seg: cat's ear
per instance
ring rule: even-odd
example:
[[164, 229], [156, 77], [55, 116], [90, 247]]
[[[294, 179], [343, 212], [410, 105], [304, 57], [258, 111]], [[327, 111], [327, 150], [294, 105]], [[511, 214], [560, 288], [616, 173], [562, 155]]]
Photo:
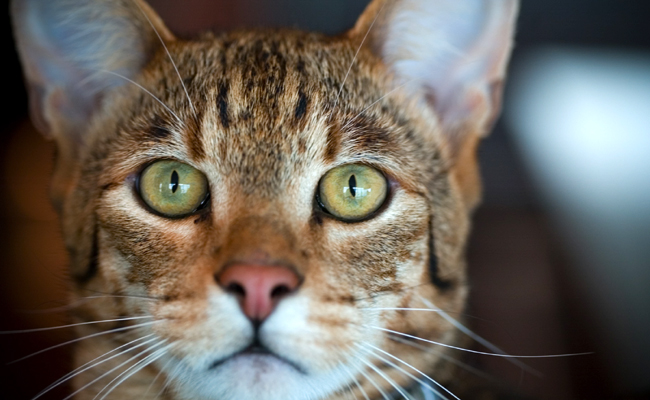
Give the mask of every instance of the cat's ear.
[[518, 0], [375, 0], [368, 7], [349, 34], [361, 38], [367, 36], [364, 44], [383, 60], [408, 89], [419, 93], [432, 104], [445, 126], [451, 126], [469, 118], [483, 125], [483, 134], [488, 129], [491, 121], [499, 110], [499, 98], [513, 41], [513, 34]]
[[92, 116], [102, 105], [102, 101], [111, 89], [128, 83], [128, 79], [134, 78], [164, 41], [174, 41], [173, 36], [149, 6], [140, 0], [13, 0], [11, 6], [15, 36], [30, 97], [30, 109], [32, 120], [40, 131], [57, 142], [58, 154], [57, 168], [53, 185], [62, 184], [56, 178], [61, 176], [75, 157], [79, 144], [84, 142], [83, 135]]
[[469, 191], [479, 183], [475, 168], [475, 149], [479, 138], [488, 132], [500, 110], [500, 100], [506, 69], [512, 46], [518, 0], [374, 0], [367, 8], [349, 34], [354, 40], [361, 42], [384, 62], [408, 91], [430, 105], [439, 117], [445, 137], [454, 158], [466, 172], [460, 171], [459, 178]]

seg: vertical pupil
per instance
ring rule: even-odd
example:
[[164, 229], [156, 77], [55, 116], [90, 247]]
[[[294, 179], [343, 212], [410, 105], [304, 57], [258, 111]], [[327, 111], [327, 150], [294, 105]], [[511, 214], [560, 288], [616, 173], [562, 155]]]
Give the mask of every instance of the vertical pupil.
[[355, 175], [351, 175], [349, 179], [349, 184], [350, 192], [353, 197], [355, 197], [356, 191], [356, 180]]
[[175, 193], [177, 191], [178, 187], [179, 178], [178, 174], [176, 170], [174, 170], [171, 175], [171, 179], [170, 188], [172, 192], [173, 193]]

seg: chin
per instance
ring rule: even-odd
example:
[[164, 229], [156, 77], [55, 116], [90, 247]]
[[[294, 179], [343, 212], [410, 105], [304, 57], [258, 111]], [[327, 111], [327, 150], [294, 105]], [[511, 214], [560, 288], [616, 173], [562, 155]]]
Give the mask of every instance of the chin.
[[177, 385], [176, 390], [182, 399], [197, 400], [313, 400], [326, 398], [348, 381], [350, 372], [342, 366], [324, 373], [311, 373], [300, 365], [276, 355], [251, 353], [241, 353], [222, 360], [217, 360], [206, 369], [199, 371], [187, 367], [181, 362], [170, 368], [170, 373], [176, 376]]

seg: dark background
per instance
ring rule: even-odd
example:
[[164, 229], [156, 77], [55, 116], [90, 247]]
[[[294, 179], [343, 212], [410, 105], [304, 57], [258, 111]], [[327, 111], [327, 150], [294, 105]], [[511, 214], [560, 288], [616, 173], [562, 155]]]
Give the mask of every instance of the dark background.
[[[471, 303], [468, 312], [474, 330], [508, 352], [519, 354], [545, 354], [595, 352], [591, 355], [526, 362], [543, 373], [541, 378], [530, 375], [503, 360], [484, 357], [474, 360], [482, 370], [513, 387], [536, 398], [553, 399], [571, 399], [650, 398], [650, 381], [631, 386], [619, 381], [602, 355], [589, 318], [589, 303], [580, 296], [566, 271], [572, 259], [565, 245], [552, 224], [504, 123], [500, 122], [490, 137], [484, 141], [480, 153], [485, 189], [483, 204], [476, 213], [472, 240], [468, 250], [472, 288]], [[7, 12], [2, 12], [3, 98], [0, 132], [0, 255], [0, 330], [21, 329], [60, 325], [66, 321], [63, 313], [36, 313], [29, 311], [65, 305], [65, 257], [55, 216], [47, 200], [47, 187], [53, 151], [52, 145], [33, 131], [27, 120], [27, 103]], [[522, 56], [540, 46], [557, 45], [650, 52], [650, 2], [643, 0], [523, 0], [511, 69], [516, 70]], [[366, 0], [292, 1], [262, 1], [158, 0], [150, 2], [174, 32], [185, 35], [210, 28], [217, 30], [246, 26], [290, 26], [335, 34], [349, 28], [366, 5]], [[0, 366], [0, 398], [27, 399], [68, 371], [69, 350], [66, 346], [14, 364]], [[68, 331], [55, 331], [47, 333], [0, 335], [0, 365], [70, 338]], [[54, 399], [65, 397], [65, 388], [43, 398]]]

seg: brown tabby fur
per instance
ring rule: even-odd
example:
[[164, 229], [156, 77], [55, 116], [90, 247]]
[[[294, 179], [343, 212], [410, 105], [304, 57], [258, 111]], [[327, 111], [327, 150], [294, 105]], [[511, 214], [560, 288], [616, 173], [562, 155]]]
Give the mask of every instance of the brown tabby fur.
[[[147, 38], [152, 54], [135, 80], [142, 88], [128, 83], [105, 94], [84, 130], [52, 112], [45, 112], [39, 127], [59, 144], [58, 166], [54, 176], [53, 199], [58, 206], [75, 281], [71, 296], [73, 320], [80, 322], [149, 314], [163, 323], [80, 341], [75, 352], [75, 368], [125, 343], [149, 333], [177, 344], [168, 351], [178, 357], [197, 357], [209, 350], [221, 354], [228, 350], [230, 331], [209, 315], [214, 305], [207, 303], [210, 293], [221, 291], [213, 278], [234, 259], [292, 266], [303, 281], [297, 295], [308, 298], [310, 332], [285, 332], [289, 357], [309, 372], [332, 368], [360, 341], [369, 341], [444, 383], [453, 370], [437, 355], [391, 340], [386, 333], [365, 328], [365, 323], [448, 344], [461, 342], [456, 328], [435, 313], [363, 310], [368, 307], [424, 307], [422, 296], [455, 317], [462, 313], [467, 293], [464, 252], [469, 226], [469, 214], [481, 195], [474, 152], [479, 138], [490, 128], [486, 121], [458, 121], [455, 136], [445, 135], [432, 108], [396, 89], [393, 76], [370, 45], [360, 45], [382, 3], [377, 0], [351, 31], [338, 37], [284, 30], [207, 34], [193, 41], [175, 39], [148, 8], [147, 12], [164, 39], [189, 92], [190, 104], [169, 56], [154, 36]], [[391, 195], [376, 217], [354, 224], [342, 223], [316, 211], [314, 195], [320, 177], [334, 166], [358, 162], [376, 167], [390, 177]], [[146, 210], [133, 187], [137, 176], [144, 167], [156, 159], [177, 159], [204, 172], [211, 187], [210, 206], [193, 216], [180, 219], [164, 219]], [[163, 391], [164, 375], [150, 386], [165, 361], [151, 364], [116, 388], [108, 398], [186, 398], [172, 386]], [[78, 389], [128, 359], [129, 353], [74, 377], [73, 388]], [[407, 387], [412, 379], [375, 359], [374, 363], [398, 383]], [[100, 381], [80, 392], [75, 399], [92, 399], [108, 382]], [[363, 397], [359, 388], [345, 386], [327, 398]], [[369, 398], [381, 398], [380, 392], [362, 375], [357, 376]], [[106, 324], [79, 327], [79, 336], [95, 334], [109, 328]], [[392, 389], [385, 379], [368, 369], [368, 374], [389, 393]], [[113, 329], [143, 322], [138, 320], [113, 324]], [[107, 295], [87, 301], [87, 296]]]

